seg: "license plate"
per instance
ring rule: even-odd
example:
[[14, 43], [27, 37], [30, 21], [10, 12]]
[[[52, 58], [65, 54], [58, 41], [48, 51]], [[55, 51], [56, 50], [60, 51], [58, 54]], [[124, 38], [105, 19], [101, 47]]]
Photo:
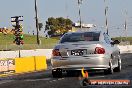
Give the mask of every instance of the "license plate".
[[71, 50], [71, 55], [77, 56], [81, 56], [86, 54], [87, 52], [87, 50], [85, 49], [78, 49], [76, 50]]

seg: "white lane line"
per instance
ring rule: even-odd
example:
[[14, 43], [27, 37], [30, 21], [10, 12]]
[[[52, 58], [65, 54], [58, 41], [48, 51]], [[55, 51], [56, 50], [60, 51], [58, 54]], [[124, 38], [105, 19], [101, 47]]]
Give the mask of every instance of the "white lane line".
[[45, 78], [41, 79], [31, 79], [23, 80], [29, 82], [42, 81], [49, 81], [50, 83], [53, 82], [60, 81], [58, 80], [63, 80], [64, 78], [55, 79], [49, 78]]
[[65, 79], [63, 78], [60, 78], [56, 79], [49, 81], [50, 83], [54, 82]]
[[45, 78], [43, 79], [28, 79], [23, 81], [47, 81], [51, 79], [52, 78]]
[[48, 82], [52, 82], [54, 81], [50, 81]]
[[88, 77], [91, 78], [102, 78], [106, 76], [96, 76], [94, 77]]
[[60, 77], [58, 80], [62, 80]]
[[65, 78], [60, 78], [63, 80]]
[[3, 84], [8, 83], [14, 81], [12, 80], [7, 80], [5, 81], [0, 81], [0, 85]]
[[58, 80], [52, 80], [54, 82]]

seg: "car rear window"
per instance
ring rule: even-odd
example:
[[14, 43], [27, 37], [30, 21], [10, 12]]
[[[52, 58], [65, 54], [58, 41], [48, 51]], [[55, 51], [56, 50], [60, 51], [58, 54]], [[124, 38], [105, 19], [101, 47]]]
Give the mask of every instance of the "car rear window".
[[86, 32], [82, 33], [76, 33], [66, 34], [61, 38], [60, 43], [70, 42], [74, 42], [85, 41], [99, 41], [100, 32]]

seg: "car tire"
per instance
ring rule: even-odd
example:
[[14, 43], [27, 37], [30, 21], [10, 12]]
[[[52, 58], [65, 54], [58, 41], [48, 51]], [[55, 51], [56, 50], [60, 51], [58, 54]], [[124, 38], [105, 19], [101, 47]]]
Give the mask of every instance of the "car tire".
[[109, 62], [109, 64], [110, 68], [109, 68], [105, 70], [104, 69], [104, 73], [105, 75], [109, 74], [113, 74], [112, 62]]
[[62, 69], [54, 69], [53, 68], [52, 73], [53, 78], [61, 78], [62, 76]]
[[113, 70], [116, 72], [120, 72], [121, 70], [121, 59], [119, 55], [118, 58], [119, 56], [118, 61], [118, 66]]

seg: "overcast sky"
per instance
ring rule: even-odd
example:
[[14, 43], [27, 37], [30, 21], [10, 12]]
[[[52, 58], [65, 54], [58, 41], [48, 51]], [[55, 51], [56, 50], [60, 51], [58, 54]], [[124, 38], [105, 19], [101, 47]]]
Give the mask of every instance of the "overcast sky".
[[[35, 18], [34, 5], [34, 0], [0, 0], [1, 1], [0, 4], [0, 27], [11, 27], [11, 17], [21, 15], [19, 16], [24, 16], [24, 23], [23, 21], [24, 28], [24, 32], [28, 33], [26, 32], [30, 31], [35, 30], [35, 21], [34, 16]], [[132, 4], [132, 0], [105, 0], [107, 1], [108, 9], [108, 21], [110, 33], [110, 35], [115, 36], [124, 36], [124, 28], [123, 28], [125, 17], [125, 9], [127, 12], [128, 32], [128, 36], [132, 36], [132, 10], [131, 12]], [[79, 19], [78, 13], [78, 9], [77, 0], [37, 0], [38, 2], [38, 6], [39, 22], [41, 22], [45, 24], [45, 22], [48, 18], [49, 17], [65, 17], [66, 19], [67, 15], [73, 22], [77, 22]], [[105, 16], [104, 11], [105, 7], [104, 0], [83, 0], [83, 3], [81, 7], [81, 14], [83, 23], [91, 23], [96, 25], [99, 27], [101, 27], [105, 25]], [[43, 30], [42, 33], [44, 30], [43, 28]]]

